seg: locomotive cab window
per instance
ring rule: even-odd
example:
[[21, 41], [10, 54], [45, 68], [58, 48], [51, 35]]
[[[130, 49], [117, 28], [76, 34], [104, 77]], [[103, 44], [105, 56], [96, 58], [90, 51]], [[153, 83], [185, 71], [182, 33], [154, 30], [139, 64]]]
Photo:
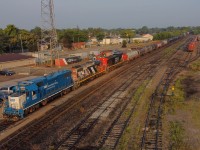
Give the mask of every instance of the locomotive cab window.
[[36, 95], [36, 91], [32, 91], [32, 96]]
[[38, 87], [41, 87], [45, 84], [43, 82], [39, 82], [36, 84]]

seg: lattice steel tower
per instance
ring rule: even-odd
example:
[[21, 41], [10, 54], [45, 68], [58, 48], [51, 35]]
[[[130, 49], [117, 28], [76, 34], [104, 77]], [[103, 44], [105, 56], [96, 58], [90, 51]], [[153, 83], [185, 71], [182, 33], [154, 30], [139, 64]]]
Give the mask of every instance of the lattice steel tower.
[[41, 33], [41, 48], [44, 50], [55, 50], [58, 44], [57, 39], [57, 34], [55, 26], [55, 22], [54, 5], [53, 0], [41, 0]]

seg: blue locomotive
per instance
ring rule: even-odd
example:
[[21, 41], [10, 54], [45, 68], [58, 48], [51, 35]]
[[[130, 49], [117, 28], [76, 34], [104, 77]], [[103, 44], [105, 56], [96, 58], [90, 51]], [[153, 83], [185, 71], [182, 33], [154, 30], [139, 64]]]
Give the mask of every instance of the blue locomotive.
[[4, 118], [14, 118], [15, 120], [20, 118], [24, 118], [25, 115], [32, 112], [38, 108], [42, 105], [46, 105], [48, 101], [52, 99], [56, 96], [61, 94], [65, 94], [70, 90], [73, 88], [73, 81], [70, 70], [63, 70], [55, 73], [50, 74], [46, 76], [35, 78], [31, 80], [19, 82], [16, 88], [16, 92], [9, 96], [8, 100], [5, 104], [3, 114]]

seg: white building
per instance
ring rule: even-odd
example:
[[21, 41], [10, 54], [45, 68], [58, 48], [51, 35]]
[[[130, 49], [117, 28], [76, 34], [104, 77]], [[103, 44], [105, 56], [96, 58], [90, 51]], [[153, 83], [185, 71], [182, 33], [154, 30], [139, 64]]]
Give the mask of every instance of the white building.
[[98, 42], [96, 37], [92, 37], [91, 39], [90, 37], [90, 42], [93, 44], [97, 44]]
[[105, 45], [112, 45], [113, 43], [113, 45], [117, 44], [121, 44], [122, 43], [122, 39], [119, 37], [107, 37], [103, 39], [100, 43], [100, 44]]
[[131, 42], [143, 42], [152, 41], [153, 40], [153, 36], [149, 34], [147, 34], [140, 36], [141, 35], [137, 35], [135, 38], [131, 38]]
[[145, 34], [141, 37], [148, 40], [153, 40], [153, 36], [149, 34]]

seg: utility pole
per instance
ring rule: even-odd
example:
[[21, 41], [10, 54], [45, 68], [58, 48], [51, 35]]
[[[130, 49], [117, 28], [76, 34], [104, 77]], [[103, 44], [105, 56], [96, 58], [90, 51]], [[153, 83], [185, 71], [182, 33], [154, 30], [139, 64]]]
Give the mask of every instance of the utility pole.
[[24, 53], [22, 40], [21, 35], [20, 33], [20, 39], [21, 45], [22, 53]]
[[57, 55], [55, 55], [53, 54], [57, 52], [55, 52], [57, 47], [58, 47], [57, 34], [55, 26], [55, 22], [54, 5], [53, 0], [41, 0], [41, 41], [40, 45], [41, 44], [40, 48], [44, 50], [50, 50], [51, 56], [51, 67], [53, 64], [53, 57]]

